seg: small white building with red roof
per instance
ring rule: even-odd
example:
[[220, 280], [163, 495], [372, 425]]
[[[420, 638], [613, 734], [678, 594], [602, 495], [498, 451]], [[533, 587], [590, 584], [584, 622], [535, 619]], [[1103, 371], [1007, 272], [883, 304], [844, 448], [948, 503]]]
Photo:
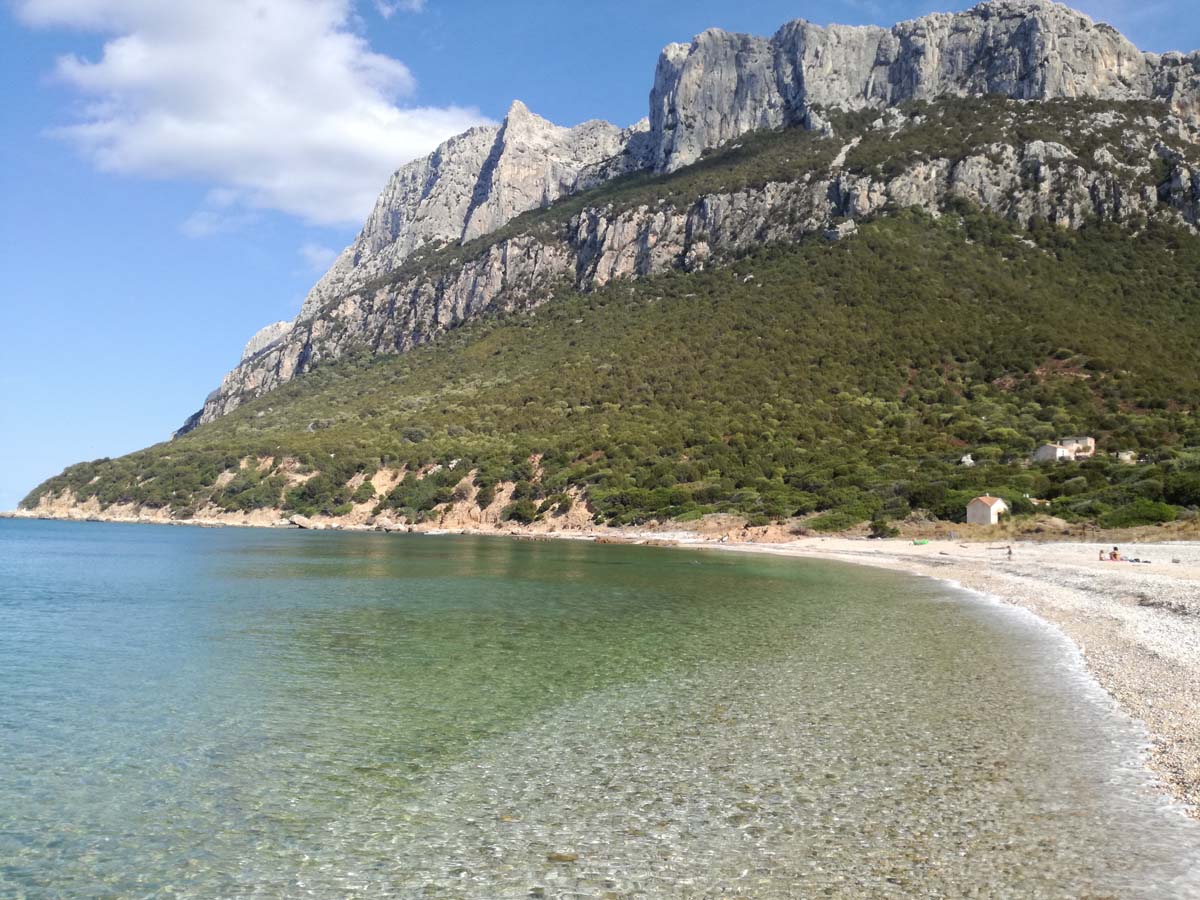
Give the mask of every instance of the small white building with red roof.
[[972, 499], [967, 505], [967, 524], [986, 525], [994, 525], [998, 523], [1001, 516], [1009, 512], [1009, 506], [1003, 499], [989, 496], [982, 496]]

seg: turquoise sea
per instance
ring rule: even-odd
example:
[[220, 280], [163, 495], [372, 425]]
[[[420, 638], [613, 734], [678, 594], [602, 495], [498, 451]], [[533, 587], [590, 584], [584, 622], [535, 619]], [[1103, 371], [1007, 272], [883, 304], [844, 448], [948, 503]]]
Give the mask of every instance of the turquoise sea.
[[934, 582], [843, 565], [695, 551], [499, 539], [0, 521], [0, 898], [403, 898], [1200, 897], [1200, 828], [1158, 791], [1140, 762], [1144, 737], [1085, 675], [1065, 640], [1027, 614]]

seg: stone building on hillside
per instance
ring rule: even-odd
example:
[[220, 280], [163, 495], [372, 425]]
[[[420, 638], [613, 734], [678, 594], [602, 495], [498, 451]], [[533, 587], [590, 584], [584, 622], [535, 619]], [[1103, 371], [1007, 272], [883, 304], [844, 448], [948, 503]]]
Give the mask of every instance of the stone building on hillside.
[[1071, 461], [1090, 458], [1095, 455], [1096, 443], [1093, 437], [1072, 436], [1064, 438], [1054, 443], [1045, 444], [1037, 448], [1032, 455], [1032, 461], [1036, 463], [1042, 462]]
[[1075, 456], [1074, 452], [1067, 448], [1057, 443], [1045, 444], [1037, 448], [1032, 455], [1032, 461], [1036, 463], [1061, 461], [1066, 460], [1073, 460]]

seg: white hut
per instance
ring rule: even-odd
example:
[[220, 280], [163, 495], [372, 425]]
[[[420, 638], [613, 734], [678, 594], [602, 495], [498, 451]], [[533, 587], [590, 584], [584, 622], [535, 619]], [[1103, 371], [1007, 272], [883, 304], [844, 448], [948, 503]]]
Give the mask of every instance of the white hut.
[[994, 525], [998, 523], [1001, 516], [1009, 512], [1009, 507], [1003, 499], [987, 496], [973, 498], [968, 504], [966, 512], [968, 524], [983, 525]]

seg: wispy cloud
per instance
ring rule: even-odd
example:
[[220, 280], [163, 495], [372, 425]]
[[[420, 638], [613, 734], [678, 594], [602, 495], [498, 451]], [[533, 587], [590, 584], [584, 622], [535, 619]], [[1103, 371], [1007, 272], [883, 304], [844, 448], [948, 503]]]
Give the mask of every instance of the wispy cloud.
[[325, 273], [336, 259], [339, 254], [337, 249], [311, 242], [306, 242], [299, 248], [299, 252], [307, 267], [314, 272], [320, 274]]
[[194, 238], [204, 238], [219, 234], [236, 231], [255, 223], [261, 217], [257, 211], [246, 208], [241, 202], [241, 196], [238, 191], [225, 188], [219, 188], [208, 191], [202, 206], [191, 215], [181, 224], [180, 229], [186, 236]]
[[379, 13], [385, 18], [389, 18], [399, 12], [423, 12], [426, 6], [426, 0], [375, 0], [375, 5]]
[[[31, 27], [84, 29], [110, 35], [98, 59], [68, 55], [57, 60], [56, 76], [87, 99], [81, 117], [57, 132], [78, 145], [102, 170], [155, 177], [202, 179], [224, 191], [222, 204], [207, 203], [184, 229], [197, 234], [237, 220], [238, 210], [275, 209], [317, 224], [358, 223], [364, 218], [389, 173], [402, 163], [425, 153], [446, 138], [484, 120], [475, 108], [411, 106], [416, 80], [403, 62], [372, 51], [357, 27], [350, 0], [17, 0], [18, 16]], [[402, 9], [419, 11], [425, 0], [378, 0], [393, 13]]]

